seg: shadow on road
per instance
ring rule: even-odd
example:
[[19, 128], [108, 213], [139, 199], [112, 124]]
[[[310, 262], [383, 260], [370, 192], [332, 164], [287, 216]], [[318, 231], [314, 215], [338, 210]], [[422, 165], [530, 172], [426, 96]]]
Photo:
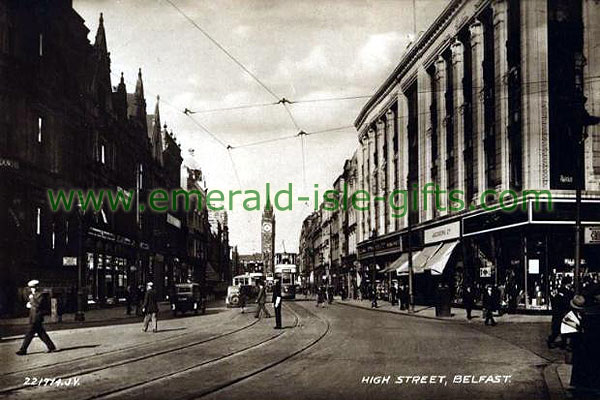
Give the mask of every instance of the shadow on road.
[[[101, 346], [100, 344], [94, 344], [90, 345], [82, 345], [66, 347], [61, 347], [56, 350], [56, 352], [63, 352], [75, 350], [91, 348], [95, 348]], [[40, 354], [47, 353], [44, 351], [38, 351], [34, 352], [28, 352], [28, 354]]]
[[178, 328], [174, 328], [160, 329], [155, 333], [160, 333], [174, 331], [184, 330], [188, 329], [184, 327], [180, 327]]

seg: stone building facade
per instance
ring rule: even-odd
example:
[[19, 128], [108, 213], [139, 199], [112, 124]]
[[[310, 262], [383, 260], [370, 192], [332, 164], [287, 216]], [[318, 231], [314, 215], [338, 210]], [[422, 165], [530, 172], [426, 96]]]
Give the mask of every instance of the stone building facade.
[[[458, 299], [464, 284], [483, 285], [493, 283], [513, 292], [512, 300], [527, 308], [547, 307], [550, 288], [557, 277], [572, 274], [575, 209], [574, 197], [579, 175], [584, 182], [582, 213], [585, 225], [599, 223], [600, 180], [597, 165], [600, 161], [599, 126], [587, 126], [587, 139], [580, 154], [577, 145], [584, 131], [581, 119], [575, 115], [600, 115], [598, 75], [600, 3], [592, 0], [571, 1], [557, 0], [452, 0], [431, 26], [412, 43], [393, 72], [363, 108], [355, 122], [359, 134], [358, 163], [358, 186], [372, 194], [370, 211], [358, 213], [357, 230], [359, 246], [358, 257], [364, 270], [376, 266], [378, 271], [399, 273], [398, 280], [405, 276], [409, 245], [415, 258], [416, 291], [423, 301], [432, 301], [438, 283], [452, 286]], [[516, 208], [515, 212], [489, 211], [490, 204], [519, 197], [531, 190], [549, 192], [556, 212], [549, 212], [543, 200], [541, 210]], [[372, 198], [389, 195], [395, 189], [405, 190], [411, 200], [415, 194], [418, 204], [404, 215], [392, 216], [393, 208]], [[422, 194], [428, 184], [448, 191], [459, 190], [463, 195], [464, 207], [442, 195], [439, 207], [433, 207], [433, 197]], [[600, 254], [595, 246], [583, 246], [584, 260], [590, 271], [600, 271]]]
[[[173, 284], [195, 278], [199, 253], [188, 254], [187, 241], [187, 213], [181, 209], [162, 213], [142, 212], [138, 206], [147, 202], [150, 191], [155, 188], [176, 189], [181, 187], [181, 151], [173, 133], [161, 124], [158, 98], [154, 114], [147, 114], [142, 71], [138, 71], [135, 89], [129, 93], [122, 73], [113, 88], [111, 61], [102, 14], [99, 19], [93, 44], [88, 39], [89, 31], [69, 0], [44, 1], [34, 0], [0, 0], [0, 177], [0, 314], [24, 312], [23, 289], [28, 280], [35, 278], [54, 296], [65, 299], [67, 310], [74, 308], [80, 265], [82, 286], [88, 305], [123, 302], [127, 287], [153, 281], [160, 296], [165, 298]], [[96, 211], [80, 212], [76, 206], [72, 211], [50, 209], [47, 189], [132, 191], [136, 202], [131, 211], [111, 211], [106, 203]]]

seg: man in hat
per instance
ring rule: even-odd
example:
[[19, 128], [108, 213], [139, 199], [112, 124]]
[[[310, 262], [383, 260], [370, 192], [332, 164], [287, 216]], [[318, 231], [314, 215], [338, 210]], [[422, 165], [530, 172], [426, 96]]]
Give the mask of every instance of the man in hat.
[[486, 326], [491, 324], [493, 326], [497, 325], [493, 317], [493, 313], [497, 308], [496, 296], [494, 292], [494, 288], [490, 285], [488, 285], [485, 292], [483, 296], [483, 302], [482, 300], [484, 310], [485, 320], [485, 324]]
[[569, 311], [569, 300], [567, 290], [562, 286], [556, 290], [553, 290], [551, 294], [552, 320], [551, 325], [551, 333], [547, 339], [547, 344], [548, 348], [552, 348], [556, 339], [560, 336], [560, 347], [565, 349], [566, 343], [565, 339], [561, 334], [560, 330], [562, 321], [564, 317]]
[[34, 279], [28, 282], [28, 286], [31, 292], [27, 306], [30, 310], [29, 321], [29, 329], [26, 335], [19, 351], [16, 352], [17, 355], [27, 355], [27, 349], [35, 334], [37, 333], [39, 338], [46, 344], [48, 354], [57, 350], [57, 349], [45, 330], [43, 326], [44, 315], [48, 315], [50, 311], [50, 307], [48, 299], [38, 290], [39, 281]]
[[270, 318], [270, 315], [265, 305], [266, 301], [266, 289], [262, 280], [257, 281], [257, 283], [259, 287], [259, 290], [256, 302], [257, 302], [258, 306], [255, 316], [255, 318], [260, 318], [261, 314], [261, 312], [265, 314], [267, 318]]
[[272, 300], [275, 313], [276, 323], [275, 329], [282, 329], [281, 309], [282, 305], [282, 297], [281, 284], [280, 280], [277, 280], [274, 287], [273, 291]]
[[142, 311], [144, 315], [143, 332], [146, 332], [151, 321], [152, 321], [153, 325], [152, 332], [157, 332], [157, 315], [159, 311], [157, 298], [157, 294], [153, 288], [153, 283], [148, 281], [147, 285], [147, 289], [144, 298], [143, 306]]

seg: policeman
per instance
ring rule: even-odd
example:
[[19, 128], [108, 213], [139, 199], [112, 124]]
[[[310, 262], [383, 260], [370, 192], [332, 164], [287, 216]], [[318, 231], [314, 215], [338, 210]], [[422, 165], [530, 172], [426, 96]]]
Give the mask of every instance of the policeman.
[[273, 297], [272, 299], [274, 307], [276, 320], [276, 324], [275, 329], [282, 329], [281, 318], [282, 297], [281, 292], [281, 284], [279, 280], [277, 280], [273, 290]]
[[39, 338], [47, 345], [47, 354], [58, 350], [46, 332], [43, 326], [44, 315], [48, 315], [50, 312], [50, 307], [48, 299], [38, 290], [39, 281], [34, 279], [27, 282], [31, 292], [27, 306], [30, 310], [29, 323], [29, 329], [25, 337], [20, 349], [16, 354], [21, 356], [27, 354], [27, 349], [35, 334], [37, 333]]

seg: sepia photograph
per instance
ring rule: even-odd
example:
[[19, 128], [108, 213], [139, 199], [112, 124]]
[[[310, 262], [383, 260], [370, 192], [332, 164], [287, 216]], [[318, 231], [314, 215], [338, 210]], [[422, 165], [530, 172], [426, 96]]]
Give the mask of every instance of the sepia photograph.
[[600, 0], [0, 0], [0, 399], [288, 400], [387, 399], [444, 400], [586, 400], [600, 399]]

